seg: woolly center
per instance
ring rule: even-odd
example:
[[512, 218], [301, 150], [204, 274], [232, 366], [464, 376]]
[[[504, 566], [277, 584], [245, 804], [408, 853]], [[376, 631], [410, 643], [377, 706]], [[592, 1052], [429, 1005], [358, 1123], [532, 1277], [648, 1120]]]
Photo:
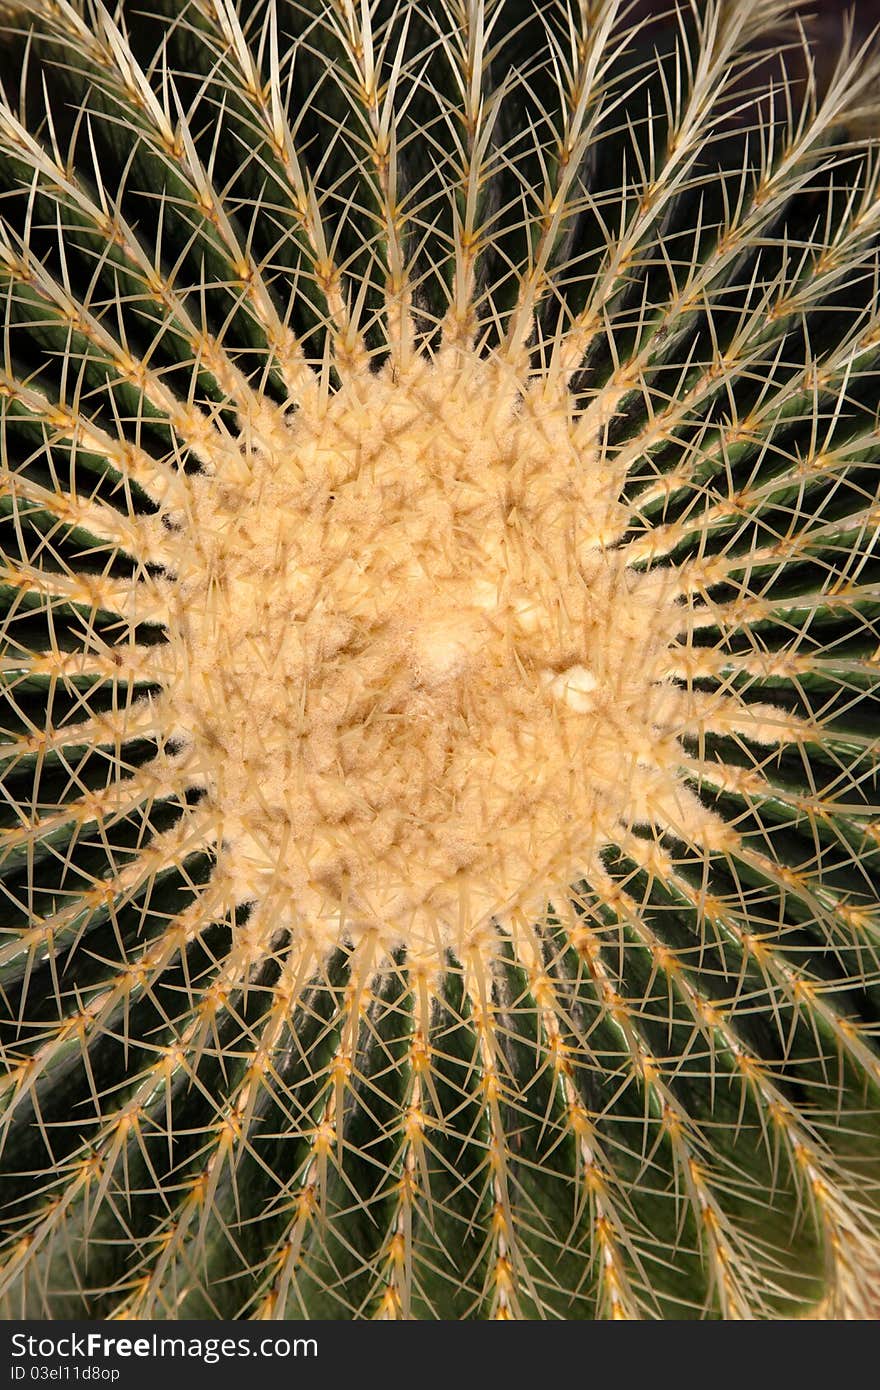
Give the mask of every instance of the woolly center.
[[497, 366], [471, 358], [417, 363], [403, 379], [388, 371], [353, 380], [313, 411], [299, 409], [280, 444], [250, 447], [245, 480], [232, 486], [204, 474], [194, 479], [192, 521], [174, 592], [172, 646], [177, 655], [171, 705], [180, 719], [179, 737], [196, 753], [208, 799], [216, 810], [224, 868], [240, 901], [272, 897], [280, 924], [286, 917], [339, 940], [375, 928], [387, 945], [406, 943], [414, 951], [463, 950], [493, 921], [536, 912], [582, 871], [620, 826], [653, 817], [658, 803], [674, 794], [674, 773], [652, 753], [672, 716], [665, 667], [682, 616], [671, 595], [670, 571], [636, 572], [610, 540], [626, 525], [615, 487], [595, 448], [579, 450], [568, 398], [525, 392]]

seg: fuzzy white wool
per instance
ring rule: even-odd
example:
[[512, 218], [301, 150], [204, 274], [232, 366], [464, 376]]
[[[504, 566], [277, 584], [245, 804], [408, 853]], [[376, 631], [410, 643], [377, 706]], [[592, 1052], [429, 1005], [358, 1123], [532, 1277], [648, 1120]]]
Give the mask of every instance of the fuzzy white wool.
[[301, 409], [269, 447], [254, 442], [235, 485], [205, 474], [192, 479], [192, 513], [175, 578], [167, 580], [174, 668], [167, 701], [217, 817], [223, 870], [240, 902], [272, 895], [282, 920], [299, 921], [329, 940], [375, 928], [388, 945], [404, 941], [415, 951], [464, 950], [472, 934], [519, 909], [534, 913], [581, 871], [618, 829], [675, 809], [703, 828], [711, 819], [679, 783], [674, 732], [687, 713], [685, 692], [670, 683], [668, 651], [683, 623], [668, 570], [635, 571], [623, 551], [598, 541], [625, 528], [615, 479], [596, 449], [576, 449], [568, 398], [525, 393], [498, 365], [451, 354], [432, 363], [419, 359], [405, 377], [387, 372], [354, 378], [318, 410]]

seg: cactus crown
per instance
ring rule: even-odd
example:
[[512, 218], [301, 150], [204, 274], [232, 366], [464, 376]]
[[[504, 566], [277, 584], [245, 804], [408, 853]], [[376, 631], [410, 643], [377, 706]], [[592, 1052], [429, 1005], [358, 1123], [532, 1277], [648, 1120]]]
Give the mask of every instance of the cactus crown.
[[7, 1316], [777, 1317], [813, 1307], [863, 1315], [878, 1266], [878, 1106], [877, 531], [880, 167], [871, 133], [880, 63], [848, 45], [821, 86], [803, 36], [778, 0], [682, 0], [650, 34], [620, 0], [532, 5], [516, 0], [195, 0], [155, 20], [96, 0], [26, 0], [9, 7], [9, 50], [23, 71], [0, 98], [0, 189], [3, 757], [0, 1136], [6, 1177], [0, 1287]]

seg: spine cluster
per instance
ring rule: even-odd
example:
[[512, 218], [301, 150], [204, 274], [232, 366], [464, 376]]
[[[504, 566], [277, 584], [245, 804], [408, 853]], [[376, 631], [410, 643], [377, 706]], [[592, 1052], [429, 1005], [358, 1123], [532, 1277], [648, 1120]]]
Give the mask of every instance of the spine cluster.
[[[802, 31], [778, 0], [685, 0], [650, 34], [617, 0], [527, 6], [518, 0], [192, 1], [152, 16], [96, 0], [25, 0], [2, 8], [12, 60], [0, 101], [0, 677], [0, 1163], [3, 1169], [0, 1305], [6, 1316], [526, 1318], [868, 1315], [877, 1285], [880, 1107], [877, 733], [880, 189], [877, 59], [849, 45], [821, 85]], [[806, 77], [787, 80], [787, 47]]]

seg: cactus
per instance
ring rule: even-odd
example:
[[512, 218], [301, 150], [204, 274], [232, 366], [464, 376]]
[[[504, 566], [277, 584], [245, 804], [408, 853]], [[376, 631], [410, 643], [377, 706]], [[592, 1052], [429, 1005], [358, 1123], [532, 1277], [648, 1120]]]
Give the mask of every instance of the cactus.
[[499, 1318], [868, 1316], [880, 1263], [880, 998], [877, 783], [880, 166], [873, 134], [880, 64], [849, 41], [821, 83], [800, 24], [778, 0], [684, 0], [650, 33], [620, 0], [258, 0], [195, 0], [152, 16], [96, 0], [27, 0], [7, 6], [0, 144], [3, 673], [0, 992], [2, 1199], [0, 1306], [5, 1317]]

